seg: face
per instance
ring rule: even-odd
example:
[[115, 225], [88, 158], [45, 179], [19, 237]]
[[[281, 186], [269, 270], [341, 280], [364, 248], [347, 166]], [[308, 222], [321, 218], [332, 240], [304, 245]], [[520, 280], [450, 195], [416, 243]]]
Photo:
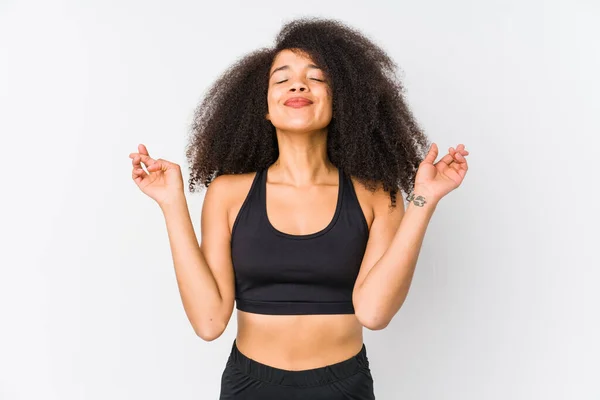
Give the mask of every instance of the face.
[[276, 55], [270, 70], [268, 93], [268, 112], [267, 117], [276, 128], [287, 131], [305, 132], [323, 129], [330, 123], [332, 115], [332, 102], [331, 91], [323, 71], [309, 58], [301, 53], [296, 53], [290, 50], [283, 50]]

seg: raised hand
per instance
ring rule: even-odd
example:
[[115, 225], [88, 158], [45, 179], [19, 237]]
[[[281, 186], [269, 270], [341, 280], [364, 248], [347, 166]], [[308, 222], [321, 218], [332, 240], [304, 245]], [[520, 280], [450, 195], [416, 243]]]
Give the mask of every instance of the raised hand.
[[459, 187], [463, 180], [467, 172], [468, 168], [466, 157], [469, 153], [463, 144], [459, 144], [456, 148], [450, 147], [449, 152], [436, 163], [434, 162], [438, 155], [438, 149], [436, 144], [432, 143], [429, 151], [425, 158], [418, 168], [415, 178], [415, 186], [414, 191], [415, 195], [422, 195], [434, 201], [438, 201], [451, 191]]
[[[162, 159], [155, 159], [151, 158], [146, 148], [143, 144], [139, 144], [137, 153], [130, 153], [129, 157], [132, 159], [133, 170], [132, 171], [132, 178], [141, 191], [153, 199], [161, 206], [166, 203], [183, 194], [183, 180], [181, 170], [179, 165]], [[144, 164], [148, 173], [142, 168], [142, 164]]]

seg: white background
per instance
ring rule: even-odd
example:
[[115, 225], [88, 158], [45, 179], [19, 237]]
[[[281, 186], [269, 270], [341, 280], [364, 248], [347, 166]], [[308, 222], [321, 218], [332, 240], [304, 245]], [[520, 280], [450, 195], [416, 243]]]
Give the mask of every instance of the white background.
[[[144, 142], [152, 155], [179, 163], [188, 179], [184, 151], [193, 110], [212, 81], [235, 60], [258, 47], [270, 46], [282, 23], [303, 14], [338, 18], [375, 39], [399, 63], [412, 109], [429, 137], [444, 151], [462, 142], [468, 146], [470, 169], [462, 186], [442, 200], [429, 226], [408, 299], [387, 330], [365, 333], [378, 399], [443, 400], [600, 399], [600, 319], [597, 150], [599, 143], [600, 4], [595, 1], [371, 1], [351, 4], [347, 1], [77, 1], [33, 1], [0, 0], [0, 182], [0, 400], [217, 399], [221, 374], [236, 331], [235, 316], [222, 337], [208, 344], [196, 337], [185, 316], [177, 288], [163, 216], [157, 205], [138, 190], [131, 178], [130, 152]], [[187, 194], [198, 236], [203, 193]]]

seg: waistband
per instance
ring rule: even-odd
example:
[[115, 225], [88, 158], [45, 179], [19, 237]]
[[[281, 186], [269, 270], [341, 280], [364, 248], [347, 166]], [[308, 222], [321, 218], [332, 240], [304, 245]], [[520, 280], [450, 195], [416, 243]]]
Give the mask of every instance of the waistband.
[[244, 299], [238, 297], [236, 300], [236, 308], [242, 311], [260, 314], [288, 315], [311, 314], [354, 314], [355, 312], [352, 301], [328, 302], [271, 301], [260, 301]]
[[303, 370], [285, 370], [266, 365], [249, 358], [240, 352], [234, 339], [228, 362], [234, 365], [242, 372], [259, 380], [277, 385], [302, 387], [323, 385], [350, 377], [361, 371], [369, 368], [369, 364], [366, 351], [366, 347], [364, 344], [359, 352], [354, 356], [346, 360], [333, 364], [318, 368]]

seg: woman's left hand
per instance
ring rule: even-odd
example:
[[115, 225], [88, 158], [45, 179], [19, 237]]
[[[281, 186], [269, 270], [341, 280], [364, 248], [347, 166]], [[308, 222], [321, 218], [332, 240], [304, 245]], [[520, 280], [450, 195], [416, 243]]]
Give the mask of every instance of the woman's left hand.
[[425, 158], [420, 164], [415, 177], [415, 183], [414, 192], [415, 196], [423, 195], [427, 201], [434, 202], [438, 201], [450, 192], [460, 186], [467, 172], [468, 168], [466, 157], [469, 153], [463, 144], [459, 144], [456, 148], [450, 147], [449, 152], [436, 163], [434, 162], [438, 155], [438, 149], [436, 144], [432, 143], [429, 151]]

